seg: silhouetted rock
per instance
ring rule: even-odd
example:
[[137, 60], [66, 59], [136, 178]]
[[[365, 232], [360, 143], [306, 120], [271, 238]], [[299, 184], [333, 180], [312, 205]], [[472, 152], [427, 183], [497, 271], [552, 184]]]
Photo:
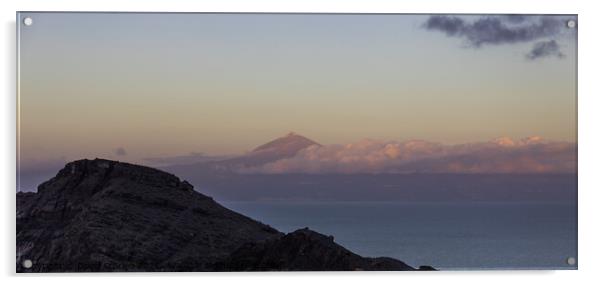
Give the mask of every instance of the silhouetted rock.
[[171, 174], [150, 168], [112, 161], [96, 159], [75, 161], [66, 165], [55, 177], [39, 186], [38, 193], [18, 193], [17, 238], [18, 271], [27, 271], [20, 266], [22, 260], [29, 259], [33, 261], [32, 271], [197, 271], [213, 270], [215, 262], [225, 257], [244, 243], [282, 235], [274, 229], [223, 207], [208, 197], [194, 191], [191, 185]]
[[305, 228], [293, 232], [279, 238], [244, 245], [233, 253], [224, 265], [225, 269], [240, 271], [338, 271], [361, 270], [395, 271], [404, 270], [416, 270], [402, 262], [395, 259], [383, 257], [375, 258], [365, 258], [355, 254], [334, 242], [332, 236], [326, 236]]
[[[37, 193], [17, 193], [17, 272], [146, 271], [200, 271], [271, 270], [413, 270], [402, 262], [389, 258], [363, 258], [334, 243], [333, 239], [308, 230], [301, 230], [285, 235], [264, 224], [222, 207], [211, 198], [194, 191], [193, 186], [171, 174], [151, 168], [113, 161], [97, 159], [76, 161], [68, 164], [53, 178], [39, 186]], [[31, 260], [33, 265], [30, 269], [23, 266], [24, 260]]]

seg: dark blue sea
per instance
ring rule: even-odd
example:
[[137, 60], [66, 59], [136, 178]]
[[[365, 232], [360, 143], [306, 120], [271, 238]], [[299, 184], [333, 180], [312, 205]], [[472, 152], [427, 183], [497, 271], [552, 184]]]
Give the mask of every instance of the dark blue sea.
[[333, 235], [337, 243], [360, 255], [373, 257], [387, 256], [399, 259], [413, 266], [430, 265], [440, 269], [571, 269], [577, 266], [567, 264], [567, 257], [577, 257], [577, 208], [575, 203], [547, 202], [470, 202], [438, 203], [368, 202], [221, 202], [224, 206], [270, 225], [283, 232], [287, 232], [306, 227], [327, 235]]

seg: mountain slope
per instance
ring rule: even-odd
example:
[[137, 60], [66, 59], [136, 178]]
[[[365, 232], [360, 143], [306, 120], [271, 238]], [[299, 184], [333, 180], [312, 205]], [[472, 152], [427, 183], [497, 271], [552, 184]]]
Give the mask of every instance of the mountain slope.
[[[17, 193], [17, 272], [141, 271], [203, 271], [266, 270], [263, 266], [245, 263], [257, 257], [256, 250], [247, 251], [243, 248], [277, 248], [290, 253], [298, 252], [299, 247], [312, 247], [323, 242], [313, 239], [297, 244], [295, 240], [283, 244], [283, 234], [268, 226], [225, 208], [206, 196], [194, 191], [192, 185], [166, 172], [146, 167], [100, 159], [90, 160], [81, 160], [69, 163], [53, 178], [39, 186], [37, 193]], [[322, 250], [309, 252], [312, 263], [285, 262], [268, 270], [351, 270], [358, 266], [363, 270], [413, 270], [397, 260], [387, 259], [385, 267], [371, 263], [356, 255], [340, 254], [344, 249], [330, 241]], [[33, 268], [24, 268], [21, 263], [25, 260], [32, 260]], [[335, 255], [340, 257], [336, 263], [324, 258]], [[339, 264], [351, 264], [355, 267], [338, 267]]]
[[224, 160], [216, 163], [217, 165], [230, 169], [240, 167], [248, 167], [255, 166], [295, 156], [300, 151], [311, 146], [321, 146], [318, 143], [298, 134], [292, 132], [284, 136], [257, 147], [250, 152], [244, 155], [230, 159]]
[[[19, 194], [17, 214], [17, 253], [21, 259], [31, 259], [35, 265], [33, 270], [48, 271], [149, 271], [212, 270], [215, 262], [223, 258], [244, 243], [279, 236], [280, 232], [258, 222], [220, 206], [210, 198], [194, 191], [191, 185], [170, 174], [149, 168], [111, 161], [97, 159], [76, 161], [68, 164], [52, 179], [39, 186], [38, 194]], [[39, 266], [50, 266], [45, 269]]]
[[319, 145], [319, 144], [303, 136], [297, 134], [293, 132], [289, 132], [286, 136], [278, 138], [265, 144], [259, 146], [254, 149], [253, 152], [271, 151], [279, 153], [283, 155], [289, 155], [291, 156], [295, 154], [300, 150], [313, 145]]

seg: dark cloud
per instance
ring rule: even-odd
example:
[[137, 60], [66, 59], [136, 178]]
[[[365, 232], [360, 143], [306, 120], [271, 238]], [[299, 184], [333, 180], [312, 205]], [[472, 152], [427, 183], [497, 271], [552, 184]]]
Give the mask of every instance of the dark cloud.
[[120, 147], [114, 150], [114, 154], [118, 156], [126, 156], [127, 154], [126, 150], [122, 147]]
[[545, 41], [535, 43], [532, 49], [526, 56], [528, 59], [533, 60], [540, 58], [546, 57], [553, 56], [560, 58], [564, 57], [564, 54], [560, 50], [559, 46], [555, 40], [551, 40]]
[[443, 32], [449, 36], [462, 36], [465, 32], [467, 24], [462, 19], [457, 17], [443, 16], [431, 16], [424, 25], [426, 29], [439, 31]]
[[526, 54], [526, 58], [532, 60], [549, 56], [564, 57], [557, 42], [553, 38], [558, 37], [566, 28], [566, 22], [572, 18], [567, 17], [547, 16], [505, 15], [480, 17], [473, 21], [469, 21], [464, 17], [437, 15], [429, 17], [424, 24], [424, 28], [428, 30], [442, 32], [448, 36], [464, 39], [469, 46], [476, 48], [488, 45], [496, 45], [533, 42], [537, 40], [548, 39], [535, 44], [530, 52]]
[[529, 17], [525, 15], [515, 14], [509, 14], [507, 15], [499, 16], [506, 20], [510, 23], [517, 24], [525, 22], [528, 18]]
[[564, 25], [564, 21], [557, 17], [535, 16], [529, 17], [518, 15], [494, 16], [483, 17], [471, 22], [467, 21], [462, 18], [454, 16], [444, 16], [438, 15], [429, 17], [424, 26], [428, 30], [440, 31], [448, 35], [463, 38], [473, 47], [480, 47], [484, 45], [493, 45], [514, 43], [527, 42], [556, 35], [560, 32]]

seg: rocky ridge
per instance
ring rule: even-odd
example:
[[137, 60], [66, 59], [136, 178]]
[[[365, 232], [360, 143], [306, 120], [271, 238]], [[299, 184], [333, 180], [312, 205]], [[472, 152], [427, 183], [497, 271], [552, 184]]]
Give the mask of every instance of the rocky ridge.
[[[225, 208], [209, 197], [195, 191], [192, 185], [171, 174], [152, 168], [102, 159], [75, 161], [67, 164], [55, 177], [40, 185], [37, 193], [17, 193], [17, 272], [148, 271], [246, 271], [269, 270], [416, 270], [400, 261], [389, 258], [365, 258], [355, 254], [336, 244], [333, 239], [307, 229], [299, 230], [286, 235], [269, 226]], [[23, 266], [25, 260], [31, 260], [33, 265], [30, 269]]]

